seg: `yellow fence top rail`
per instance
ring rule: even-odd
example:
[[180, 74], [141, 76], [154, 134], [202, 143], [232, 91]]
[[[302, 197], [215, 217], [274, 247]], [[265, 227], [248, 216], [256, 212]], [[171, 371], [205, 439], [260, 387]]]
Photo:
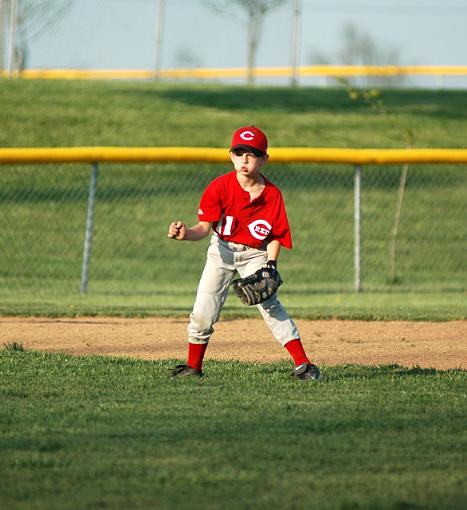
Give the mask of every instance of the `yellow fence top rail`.
[[[124, 79], [185, 78], [246, 78], [248, 73], [247, 68], [196, 68], [194, 69], [163, 69], [156, 73], [154, 70], [140, 69], [108, 69], [100, 70], [78, 69], [28, 69], [12, 74], [12, 76], [29, 79]], [[295, 70], [291, 67], [257, 67], [251, 72], [258, 77], [289, 77], [295, 74], [299, 76], [330, 76], [334, 77], [355, 76], [389, 76], [422, 75], [429, 76], [433, 75], [450, 76], [456, 75], [460, 76], [467, 75], [467, 66], [369, 66], [357, 65], [353, 66], [327, 65], [317, 65], [313, 66], [299, 66]], [[4, 71], [2, 76], [9, 76], [8, 72]]]
[[[153, 162], [165, 163], [174, 162], [223, 163], [228, 161], [228, 150], [224, 148], [174, 147], [73, 147], [71, 148], [0, 148], [0, 164], [53, 163], [66, 163], [133, 162], [138, 163]], [[271, 163], [335, 163], [358, 164], [378, 164], [376, 165], [405, 163], [458, 164], [467, 164], [467, 149], [357, 149], [331, 148], [298, 148], [270, 148], [269, 153]]]

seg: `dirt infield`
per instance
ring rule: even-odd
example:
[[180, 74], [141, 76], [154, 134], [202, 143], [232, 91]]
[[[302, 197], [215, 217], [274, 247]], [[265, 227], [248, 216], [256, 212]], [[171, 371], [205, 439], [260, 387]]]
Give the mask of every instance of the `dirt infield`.
[[[323, 365], [358, 364], [369, 365], [392, 364], [442, 369], [455, 368], [467, 369], [467, 321], [458, 321], [434, 323], [424, 322], [408, 322], [324, 321], [312, 321], [298, 320], [297, 323], [306, 349], [316, 363]], [[20, 343], [27, 349], [69, 353], [75, 355], [88, 355], [92, 354], [131, 357], [146, 359], [186, 358], [186, 332], [187, 320], [160, 318], [132, 319], [103, 317], [95, 318], [37, 318], [3, 317], [0, 321], [0, 345], [15, 341]], [[288, 358], [287, 352], [277, 344], [261, 319], [223, 320], [218, 323], [206, 355], [209, 359], [270, 362]]]

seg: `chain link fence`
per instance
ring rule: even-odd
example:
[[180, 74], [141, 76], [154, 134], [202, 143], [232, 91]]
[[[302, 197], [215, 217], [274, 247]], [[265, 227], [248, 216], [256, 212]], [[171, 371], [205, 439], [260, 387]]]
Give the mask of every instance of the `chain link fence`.
[[[92, 238], [88, 237], [88, 280], [83, 290], [83, 264], [91, 169], [90, 165], [81, 164], [3, 165], [0, 169], [0, 296], [28, 300], [32, 296], [79, 296], [84, 289], [89, 295], [106, 295], [110, 303], [113, 296], [194, 293], [204, 262], [208, 240], [179, 243], [167, 238], [167, 227], [172, 220], [181, 219], [191, 225], [197, 222], [196, 213], [201, 193], [211, 179], [230, 169], [217, 164], [100, 164], [97, 173]], [[363, 166], [361, 170], [360, 251], [360, 286], [365, 291], [461, 291], [466, 289], [467, 232], [466, 211], [467, 168], [463, 165], [411, 165], [401, 185], [402, 166]], [[294, 249], [282, 251], [280, 268], [289, 293], [307, 293], [352, 291], [355, 287], [355, 173], [352, 165], [298, 164], [268, 166], [264, 173], [283, 190], [293, 235]]]

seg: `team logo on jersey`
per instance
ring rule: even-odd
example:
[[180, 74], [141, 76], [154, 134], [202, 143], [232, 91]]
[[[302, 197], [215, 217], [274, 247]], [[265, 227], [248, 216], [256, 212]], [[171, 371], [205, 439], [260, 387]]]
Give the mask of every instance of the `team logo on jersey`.
[[244, 131], [239, 135], [243, 140], [248, 141], [250, 141], [254, 139], [254, 133], [251, 131]]
[[260, 240], [264, 240], [269, 234], [272, 228], [272, 227], [267, 221], [263, 219], [258, 219], [260, 220], [256, 220], [248, 225], [248, 228], [252, 236]]
[[202, 208], [198, 209], [198, 215], [203, 215], [204, 213], [202, 209], [200, 209]]

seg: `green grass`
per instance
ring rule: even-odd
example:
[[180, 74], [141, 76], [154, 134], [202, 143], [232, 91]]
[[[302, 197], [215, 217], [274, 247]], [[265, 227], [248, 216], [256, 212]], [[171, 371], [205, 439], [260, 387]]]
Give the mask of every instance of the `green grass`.
[[200, 380], [172, 380], [167, 376], [171, 361], [156, 362], [98, 357], [83, 358], [10, 349], [0, 351], [1, 392], [0, 423], [0, 507], [11, 510], [122, 508], [202, 508], [437, 509], [462, 509], [465, 505], [467, 372], [459, 370], [441, 371], [393, 366], [369, 367], [354, 366], [324, 367], [326, 381], [320, 384], [291, 380], [289, 364], [254, 364], [206, 361], [204, 378]]
[[[195, 223], [200, 194], [210, 179], [230, 168], [216, 165], [101, 165], [99, 171], [93, 247], [88, 297], [79, 295], [90, 166], [68, 165], [1, 166], [0, 171], [0, 313], [14, 314], [115, 313], [185, 313], [189, 308], [205, 258], [206, 242], [179, 244], [166, 238], [167, 225], [176, 217]], [[414, 130], [417, 147], [461, 147], [465, 145], [467, 91], [383, 90], [388, 115], [373, 114], [367, 106], [351, 100], [344, 89], [285, 88], [126, 82], [79, 82], [0, 80], [0, 146], [63, 146], [96, 145], [137, 146], [180, 145], [227, 147], [233, 129], [248, 122], [264, 127], [273, 146], [402, 147], [406, 128]], [[467, 246], [465, 187], [467, 176], [465, 166], [414, 166], [410, 167], [398, 238], [397, 282], [388, 282], [389, 240], [401, 168], [393, 166], [363, 168], [362, 183], [362, 278], [364, 292], [376, 295], [373, 308], [367, 295], [353, 296], [353, 169], [347, 165], [270, 165], [265, 173], [283, 190], [293, 234], [294, 249], [281, 255], [280, 270], [284, 280], [283, 295], [299, 316], [380, 317], [419, 317], [438, 320], [467, 316], [465, 255]], [[235, 306], [232, 313], [246, 313]]]
[[[467, 298], [465, 294], [457, 292], [398, 292], [376, 291], [357, 293], [351, 291], [343, 292], [338, 289], [334, 291], [317, 291], [313, 293], [291, 293], [284, 289], [279, 292], [280, 300], [294, 318], [317, 320], [335, 318], [349, 320], [392, 320], [437, 321], [462, 320], [467, 318]], [[0, 315], [45, 316], [114, 316], [137, 317], [159, 316], [187, 318], [193, 306], [195, 289], [195, 284], [193, 288], [184, 290], [170, 288], [144, 295], [121, 294], [103, 294], [79, 296], [71, 296], [67, 294], [51, 296], [40, 292], [26, 292], [2, 297], [0, 305]], [[228, 297], [220, 319], [248, 317], [256, 318], [260, 317], [256, 308], [246, 308], [233, 294]]]
[[351, 100], [343, 88], [311, 88], [222, 86], [213, 84], [187, 84], [139, 82], [110, 82], [11, 80], [0, 80], [0, 146], [77, 146], [82, 145], [167, 146], [178, 145], [228, 147], [231, 134], [237, 126], [252, 123], [266, 127], [272, 146], [404, 147], [404, 130], [410, 127], [415, 133], [415, 144], [420, 147], [466, 147], [462, 135], [467, 121], [462, 113], [467, 109], [467, 95], [466, 91], [384, 90], [382, 96], [389, 114], [385, 116], [374, 114], [366, 105]]

